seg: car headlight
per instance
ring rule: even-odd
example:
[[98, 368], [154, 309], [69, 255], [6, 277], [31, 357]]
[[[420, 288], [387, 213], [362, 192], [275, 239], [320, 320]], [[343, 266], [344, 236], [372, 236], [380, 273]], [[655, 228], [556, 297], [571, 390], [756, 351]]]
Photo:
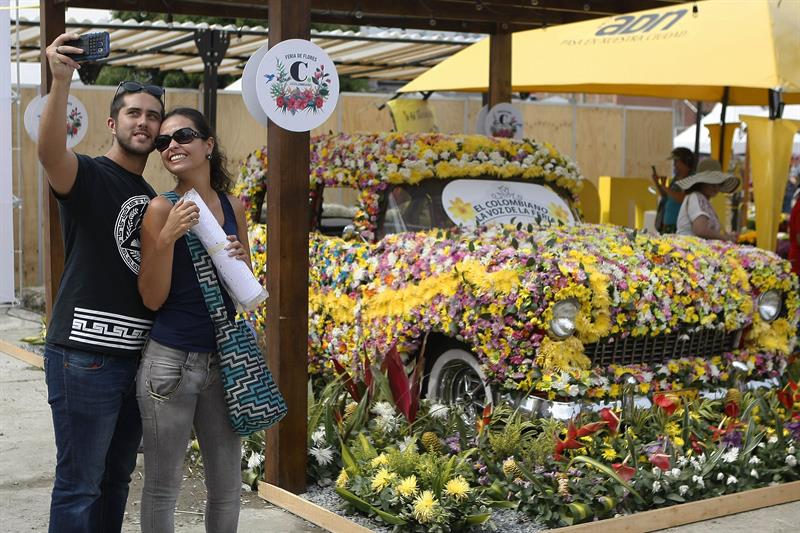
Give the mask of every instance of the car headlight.
[[762, 319], [767, 322], [771, 322], [777, 318], [781, 311], [782, 307], [782, 294], [777, 290], [773, 289], [765, 292], [760, 295], [757, 302], [758, 307], [758, 311]]
[[579, 306], [577, 301], [573, 299], [569, 299], [556, 303], [553, 307], [553, 317], [550, 323], [550, 327], [552, 334], [558, 338], [565, 338], [571, 336], [575, 330], [575, 320], [579, 310]]

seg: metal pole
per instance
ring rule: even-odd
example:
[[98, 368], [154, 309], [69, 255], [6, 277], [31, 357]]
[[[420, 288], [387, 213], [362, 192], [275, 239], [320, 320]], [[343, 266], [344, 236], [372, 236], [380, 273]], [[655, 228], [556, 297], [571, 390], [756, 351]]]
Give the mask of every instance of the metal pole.
[[[721, 125], [720, 136], [720, 141], [718, 153], [718, 161], [722, 164], [724, 159], [725, 147], [726, 114], [729, 98], [730, 88], [725, 86], [722, 101], [722, 107], [720, 121]], [[723, 171], [727, 171], [727, 169], [723, 169]]]
[[696, 116], [695, 125], [696, 129], [695, 133], [694, 154], [695, 155], [694, 162], [694, 168], [691, 169], [693, 173], [696, 170], [697, 162], [699, 158], [700, 146], [700, 132], [702, 117], [703, 106], [701, 101], [698, 101], [696, 105]]
[[202, 29], [195, 31], [195, 42], [204, 64], [203, 99], [203, 112], [212, 128], [216, 127], [216, 108], [218, 77], [218, 68], [226, 52], [230, 42], [230, 37], [227, 31]]

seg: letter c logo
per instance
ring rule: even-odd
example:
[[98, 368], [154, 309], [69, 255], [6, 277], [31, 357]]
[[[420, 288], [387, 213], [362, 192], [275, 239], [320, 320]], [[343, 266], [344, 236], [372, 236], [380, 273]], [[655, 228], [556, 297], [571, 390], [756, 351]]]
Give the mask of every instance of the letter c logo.
[[302, 64], [307, 70], [308, 63], [300, 61], [296, 61], [291, 65], [290, 70], [290, 74], [293, 79], [299, 82], [305, 81], [308, 77], [304, 74], [302, 78], [300, 76], [300, 67]]

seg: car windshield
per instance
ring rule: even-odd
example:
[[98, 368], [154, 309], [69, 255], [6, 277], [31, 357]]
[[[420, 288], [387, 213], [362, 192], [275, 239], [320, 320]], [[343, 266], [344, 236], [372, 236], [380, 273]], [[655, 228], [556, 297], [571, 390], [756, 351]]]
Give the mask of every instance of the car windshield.
[[460, 226], [472, 227], [478, 225], [515, 223], [520, 222], [538, 225], [573, 225], [578, 220], [568, 201], [549, 186], [539, 183], [484, 179], [460, 179], [452, 180], [430, 179], [415, 185], [402, 184], [389, 189], [385, 197], [385, 208], [379, 224], [379, 237], [394, 233]]

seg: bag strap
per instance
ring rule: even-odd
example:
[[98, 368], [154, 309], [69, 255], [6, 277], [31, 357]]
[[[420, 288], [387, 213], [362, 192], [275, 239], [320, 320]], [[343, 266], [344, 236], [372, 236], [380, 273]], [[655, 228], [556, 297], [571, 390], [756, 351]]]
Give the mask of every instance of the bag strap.
[[[184, 236], [188, 246], [200, 288], [208, 311], [218, 333], [222, 327], [231, 324], [221, 291], [217, 274], [210, 256], [198, 237], [190, 230]], [[173, 190], [161, 194], [174, 205], [179, 200], [179, 196]]]

